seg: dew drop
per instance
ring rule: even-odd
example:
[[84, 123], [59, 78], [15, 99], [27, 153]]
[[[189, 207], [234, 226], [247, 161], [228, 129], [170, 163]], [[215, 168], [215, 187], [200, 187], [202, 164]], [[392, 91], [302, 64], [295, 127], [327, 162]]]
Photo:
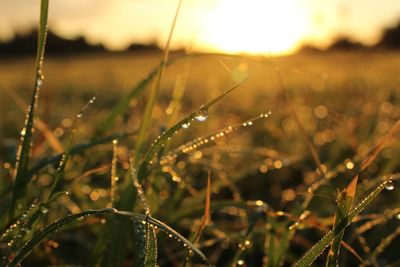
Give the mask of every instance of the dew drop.
[[244, 265], [245, 261], [244, 263], [244, 260], [238, 260], [237, 265], [241, 266]]
[[206, 121], [208, 117], [208, 110], [206, 109], [202, 109], [196, 114], [195, 118], [197, 121], [202, 122]]
[[288, 229], [291, 231], [295, 229], [299, 226], [299, 222], [295, 222], [294, 224], [290, 225]]
[[105, 208], [104, 211], [109, 212], [115, 212], [118, 210], [114, 208]]
[[38, 78], [36, 83], [37, 87], [41, 87], [43, 84], [43, 80], [40, 78]]
[[49, 212], [49, 210], [45, 207], [41, 207], [40, 211], [41, 211], [42, 214], [45, 214]]
[[182, 128], [186, 129], [190, 127], [190, 122], [189, 122], [182, 124]]
[[385, 188], [385, 189], [390, 191], [394, 189], [394, 185], [393, 181], [390, 180], [386, 183]]

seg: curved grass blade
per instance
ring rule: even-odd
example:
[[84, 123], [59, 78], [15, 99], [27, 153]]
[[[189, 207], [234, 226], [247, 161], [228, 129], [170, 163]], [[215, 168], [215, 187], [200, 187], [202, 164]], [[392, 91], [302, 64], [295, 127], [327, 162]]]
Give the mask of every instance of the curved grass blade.
[[187, 249], [191, 250], [200, 257], [203, 261], [209, 265], [211, 265], [210, 264], [206, 256], [192, 243], [170, 227], [162, 222], [150, 216], [147, 216], [143, 214], [139, 214], [125, 211], [115, 211], [114, 213], [119, 215], [131, 217], [136, 220], [138, 220], [142, 222], [148, 223], [176, 239], [176, 240], [180, 240], [187, 248]]
[[[47, 124], [37, 116], [36, 115], [34, 122], [34, 127], [38, 129], [43, 136], [47, 141], [50, 147], [57, 153], [63, 153], [64, 151], [63, 145], [62, 145], [60, 141], [55, 135], [49, 128]], [[19, 106], [22, 111], [27, 110], [28, 106], [20, 96], [11, 88], [7, 87], [2, 87], [6, 90], [5, 91], [9, 96], [9, 97], [13, 99], [15, 103]]]
[[[70, 156], [75, 155], [83, 152], [98, 145], [106, 144], [116, 139], [122, 139], [136, 134], [136, 132], [132, 132], [130, 133], [115, 134], [102, 138], [103, 139], [93, 140], [91, 141], [86, 143], [82, 143], [74, 146], [70, 149]], [[44, 158], [42, 159], [33, 166], [29, 171], [27, 175], [31, 177], [34, 175], [43, 168], [51, 164], [57, 164], [61, 161], [63, 154], [58, 154], [58, 155], [51, 157]]]
[[246, 243], [250, 241], [249, 240], [253, 234], [254, 228], [256, 223], [256, 219], [254, 218], [247, 218], [249, 219], [248, 223], [248, 227], [244, 236], [241, 242], [238, 246], [239, 248], [234, 255], [229, 265], [229, 266], [233, 266], [235, 267], [239, 265], [242, 265], [243, 260], [240, 259], [245, 250], [245, 249], [247, 245]]
[[214, 141], [216, 139], [229, 134], [241, 128], [241, 127], [245, 127], [250, 126], [258, 120], [262, 118], [268, 118], [271, 113], [267, 112], [268, 113], [262, 113], [258, 116], [237, 124], [226, 127], [215, 131], [203, 136], [198, 137], [170, 151], [164, 156], [160, 160], [161, 165], [166, 164], [175, 159], [182, 153], [187, 153], [195, 149], [198, 149], [203, 146], [210, 143], [210, 141]]
[[42, 0], [40, 10], [40, 18], [38, 34], [38, 39], [36, 61], [36, 73], [35, 82], [32, 95], [31, 100], [21, 136], [21, 143], [18, 151], [14, 176], [13, 192], [9, 210], [9, 219], [12, 220], [14, 216], [16, 205], [23, 195], [30, 180], [27, 174], [30, 157], [30, 149], [32, 140], [34, 119], [40, 88], [42, 86], [43, 80], [42, 68], [43, 64], [46, 40], [47, 32], [47, 26], [48, 10], [49, 0]]
[[95, 215], [102, 215], [112, 213], [114, 212], [114, 209], [108, 208], [101, 210], [88, 210], [77, 214], [69, 215], [43, 228], [43, 229], [33, 236], [33, 238], [29, 241], [18, 251], [13, 259], [8, 266], [10, 267], [17, 266], [26, 256], [30, 254], [35, 246], [39, 244], [50, 234], [55, 232], [61, 228], [71, 223], [73, 223], [84, 217]]
[[[149, 84], [156, 76], [163, 64], [161, 63], [151, 70], [146, 77], [139, 81], [132, 89], [127, 95], [120, 99], [118, 103], [114, 106], [109, 115], [100, 125], [97, 129], [98, 136], [110, 130], [114, 124], [116, 119], [129, 108], [129, 104], [131, 100], [137, 97]], [[190, 56], [193, 57], [216, 56], [223, 56], [231, 58], [245, 59], [254, 61], [259, 62], [265, 60], [265, 58], [263, 59], [247, 58], [241, 55], [233, 55], [218, 53], [191, 53]], [[168, 67], [178, 60], [186, 57], [186, 55], [178, 55], [164, 63], [164, 68]]]
[[314, 261], [326, 248], [346, 227], [350, 225], [353, 219], [373, 201], [385, 187], [387, 183], [391, 182], [391, 180], [386, 180], [379, 185], [366, 197], [356, 206], [352, 209], [346, 217], [338, 223], [336, 227], [330, 231], [323, 237], [309, 250], [305, 254], [305, 255], [294, 265], [298, 267], [303, 267], [310, 266]]
[[69, 192], [64, 191], [56, 193], [46, 201], [36, 204], [35, 202], [22, 214], [20, 219], [17, 220], [20, 221], [16, 223], [18, 228], [15, 236], [12, 241], [13, 247], [17, 248], [21, 246], [24, 241], [29, 240], [32, 236], [34, 232], [32, 229], [34, 229], [37, 223], [42, 217], [44, 215], [49, 211], [49, 205], [56, 200], [61, 197], [69, 194]]
[[384, 252], [387, 247], [399, 236], [400, 236], [400, 226], [398, 226], [393, 232], [386, 237], [382, 239], [378, 245], [372, 253], [371, 257], [373, 262], [377, 262], [377, 257]]
[[168, 140], [170, 138], [182, 129], [183, 125], [189, 125], [194, 120], [197, 115], [205, 110], [208, 112], [208, 109], [218, 102], [224, 97], [240, 86], [248, 77], [248, 76], [241, 81], [228, 89], [221, 94], [216, 97], [212, 99], [207, 103], [203, 105], [177, 123], [172, 127], [166, 131], [160, 136], [156, 139], [147, 152], [142, 163], [139, 168], [138, 177], [140, 183], [147, 178], [148, 174], [148, 166], [153, 158], [158, 152], [159, 150]]
[[65, 169], [69, 160], [71, 156], [71, 150], [74, 142], [75, 134], [77, 130], [79, 122], [79, 120], [82, 116], [84, 111], [89, 107], [89, 105], [93, 104], [96, 98], [97, 97], [92, 97], [81, 109], [77, 115], [75, 117], [71, 130], [70, 130], [68, 142], [65, 151], [62, 156], [58, 166], [57, 171], [54, 177], [54, 180], [51, 187], [50, 193], [48, 197], [51, 198], [56, 191], [57, 187], [58, 184], [63, 177], [64, 175]]
[[207, 259], [204, 254], [189, 241], [177, 232], [170, 227], [158, 220], [146, 215], [142, 214], [135, 213], [123, 211], [118, 211], [112, 208], [107, 208], [99, 210], [87, 210], [80, 213], [69, 215], [45, 227], [40, 231], [34, 235], [32, 239], [25, 244], [22, 248], [18, 250], [13, 260], [7, 265], [10, 267], [16, 266], [21, 263], [22, 260], [31, 253], [35, 246], [39, 244], [49, 235], [55, 232], [65, 226], [78, 221], [82, 218], [99, 215], [112, 214], [129, 217], [136, 221], [143, 222], [150, 224], [152, 227], [156, 227], [170, 235], [179, 240], [204, 260], [208, 265], [209, 263]]

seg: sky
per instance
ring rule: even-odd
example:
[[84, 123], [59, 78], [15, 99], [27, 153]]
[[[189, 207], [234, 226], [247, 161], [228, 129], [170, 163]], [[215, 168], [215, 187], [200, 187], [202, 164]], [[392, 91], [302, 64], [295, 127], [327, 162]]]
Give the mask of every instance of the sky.
[[[331, 41], [340, 36], [348, 36], [352, 39], [370, 45], [378, 41], [383, 28], [396, 26], [400, 19], [400, 0], [183, 0], [171, 46], [178, 48], [193, 47], [197, 50], [210, 50], [235, 53], [242, 52], [258, 54], [264, 53], [289, 54], [304, 43], [311, 43], [321, 47], [327, 46]], [[109, 49], [125, 49], [129, 44], [140, 42], [149, 43], [155, 41], [162, 45], [166, 42], [179, 0], [50, 0], [49, 19], [49, 28], [61, 36], [72, 38], [83, 35], [90, 43], [102, 43]], [[40, 0], [0, 0], [0, 39], [6, 40], [11, 38], [17, 33], [28, 31], [38, 23]]]

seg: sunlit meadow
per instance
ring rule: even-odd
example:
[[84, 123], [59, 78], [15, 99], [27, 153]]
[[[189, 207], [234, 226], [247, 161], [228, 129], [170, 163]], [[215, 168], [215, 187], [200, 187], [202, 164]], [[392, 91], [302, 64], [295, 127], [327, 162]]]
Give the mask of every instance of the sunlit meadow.
[[[243, 1], [220, 1], [198, 26], [198, 40], [191, 31], [188, 49], [173, 52], [174, 38], [179, 38], [179, 19], [187, 10], [175, 2], [171, 13], [167, 13], [169, 24], [164, 25], [168, 33], [162, 50], [142, 50], [126, 52], [70, 53], [46, 54], [46, 34], [48, 22], [48, 1], [42, 0], [40, 10], [35, 13], [40, 20], [37, 39], [31, 45], [37, 48], [37, 55], [4, 56], [0, 62], [0, 266], [164, 266], [399, 266], [400, 230], [399, 160], [400, 100], [400, 53], [394, 50], [334, 50], [325, 52], [304, 50], [297, 52], [310, 29], [300, 8], [283, 1], [277, 5], [254, 0], [247, 11]], [[297, 22], [295, 28], [289, 24], [273, 25], [283, 12]], [[265, 36], [245, 29], [267, 24]], [[260, 20], [265, 9], [275, 16]]]

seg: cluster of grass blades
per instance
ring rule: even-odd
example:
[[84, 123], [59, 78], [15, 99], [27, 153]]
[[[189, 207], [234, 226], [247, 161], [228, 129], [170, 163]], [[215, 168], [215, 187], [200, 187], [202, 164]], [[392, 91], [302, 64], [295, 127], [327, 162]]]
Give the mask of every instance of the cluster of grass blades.
[[[64, 151], [57, 155], [44, 155], [31, 165], [31, 149], [39, 90], [43, 83], [43, 65], [47, 30], [48, 0], [42, 0], [38, 36], [38, 47], [36, 59], [36, 78], [33, 93], [21, 137], [21, 144], [18, 150], [13, 183], [7, 184], [0, 191], [0, 199], [5, 201], [7, 210], [0, 219], [0, 266], [19, 266], [42, 244], [64, 229], [70, 231], [92, 228], [97, 240], [90, 242], [91, 249], [85, 263], [90, 266], [117, 266], [130, 265], [146, 267], [171, 264], [189, 266], [206, 265], [247, 266], [246, 259], [253, 257], [252, 248], [262, 255], [260, 265], [274, 267], [290, 262], [297, 266], [310, 266], [330, 246], [326, 259], [326, 267], [337, 266], [340, 262], [340, 249], [346, 249], [364, 264], [377, 265], [378, 258], [400, 233], [400, 228], [380, 241], [372, 253], [364, 259], [351, 245], [344, 241], [344, 231], [352, 224], [364, 219], [360, 214], [384, 189], [393, 190], [393, 181], [398, 179], [400, 175], [390, 175], [366, 188], [371, 192], [354, 206], [360, 176], [400, 129], [400, 121], [396, 122], [384, 137], [358, 165], [350, 182], [339, 195], [333, 221], [315, 215], [308, 208], [317, 190], [339, 176], [335, 169], [325, 170], [317, 151], [310, 140], [284, 86], [278, 70], [277, 75], [284, 96], [309, 149], [316, 166], [314, 173], [317, 178], [309, 187], [303, 202], [294, 206], [289, 211], [275, 210], [267, 203], [260, 200], [246, 201], [237, 185], [253, 170], [250, 164], [244, 172], [229, 176], [224, 165], [224, 158], [217, 158], [208, 166], [217, 172], [211, 184], [210, 170], [205, 187], [191, 185], [189, 178], [181, 178], [175, 170], [175, 163], [182, 158], [210, 148], [220, 139], [233, 131], [251, 126], [272, 113], [268, 112], [248, 120], [196, 138], [170, 150], [170, 142], [179, 132], [187, 129], [194, 123], [201, 123], [207, 120], [211, 108], [243, 83], [248, 76], [173, 124], [180, 114], [180, 106], [187, 81], [191, 55], [188, 56], [174, 91], [170, 106], [173, 107], [168, 126], [152, 143], [148, 143], [153, 110], [157, 101], [165, 68], [179, 58], [169, 59], [169, 46], [182, 2], [179, 1], [161, 63], [154, 69], [114, 106], [105, 120], [96, 129], [96, 137], [85, 143], [75, 144], [76, 134], [82, 114], [94, 98], [76, 115]], [[86, 203], [79, 203], [79, 198], [64, 190], [70, 190], [74, 183], [65, 180], [69, 164], [74, 156], [111, 143], [113, 148], [112, 159], [110, 166], [109, 200], [102, 208], [92, 207]], [[117, 118], [125, 112], [131, 100], [137, 96], [149, 86], [150, 92], [138, 132], [110, 133]], [[299, 230], [304, 229], [317, 229], [325, 233], [322, 238], [312, 245], [300, 259], [287, 258], [291, 244]], [[378, 214], [356, 228], [356, 237], [367, 251], [368, 246], [363, 237], [364, 233], [398, 215], [397, 211], [390, 211], [384, 216]], [[283, 165], [288, 166], [295, 161], [286, 159], [279, 152], [261, 150], [259, 155], [271, 159], [270, 168], [280, 169]], [[32, 180], [46, 172], [51, 165], [57, 166], [52, 174], [52, 181], [47, 188], [40, 188], [32, 194], [26, 193], [34, 187]], [[135, 137], [135, 149], [122, 155], [126, 158], [121, 167], [119, 142], [128, 137]], [[223, 262], [217, 258], [210, 259], [206, 256], [211, 247], [222, 255], [224, 249], [229, 249], [231, 255], [224, 255]], [[222, 189], [232, 194], [232, 199], [212, 199], [210, 195]], [[169, 244], [171, 239], [176, 241], [177, 249]], [[175, 230], [175, 226], [184, 230], [184, 235]], [[249, 151], [255, 156], [259, 151], [253, 148]], [[215, 220], [210, 217], [214, 212], [217, 216]], [[168, 192], [168, 201], [164, 201]], [[166, 194], [164, 188], [170, 189]]]

